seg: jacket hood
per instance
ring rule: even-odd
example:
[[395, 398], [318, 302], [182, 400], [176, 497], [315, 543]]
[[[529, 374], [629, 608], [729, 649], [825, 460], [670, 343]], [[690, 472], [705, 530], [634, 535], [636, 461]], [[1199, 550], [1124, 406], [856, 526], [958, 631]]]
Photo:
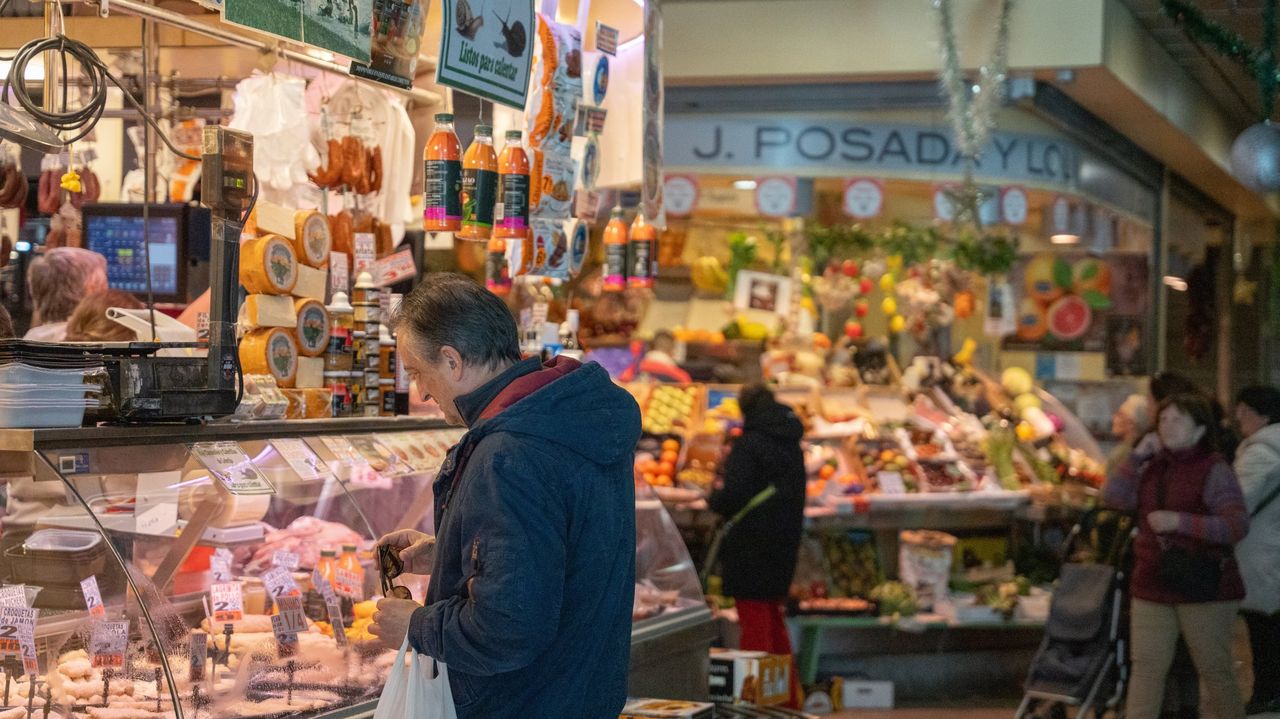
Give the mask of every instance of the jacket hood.
[[534, 372], [518, 378], [515, 382], [540, 386], [524, 397], [512, 397], [506, 392], [500, 393], [496, 402], [508, 401], [505, 407], [490, 407], [471, 431], [477, 438], [495, 432], [504, 432], [536, 438], [564, 448], [596, 464], [609, 464], [633, 455], [640, 432], [640, 411], [631, 394], [613, 383], [606, 371], [596, 363], [581, 364], [566, 358], [558, 358]]
[[803, 425], [795, 413], [790, 407], [775, 400], [767, 402], [756, 408], [745, 416], [743, 428], [744, 432], [749, 431], [759, 432], [777, 437], [784, 440], [799, 441], [804, 435]]
[[1265, 426], [1249, 437], [1245, 438], [1241, 443], [1237, 450], [1237, 455], [1243, 451], [1246, 447], [1257, 444], [1265, 446], [1275, 453], [1280, 455], [1280, 423], [1274, 423]]

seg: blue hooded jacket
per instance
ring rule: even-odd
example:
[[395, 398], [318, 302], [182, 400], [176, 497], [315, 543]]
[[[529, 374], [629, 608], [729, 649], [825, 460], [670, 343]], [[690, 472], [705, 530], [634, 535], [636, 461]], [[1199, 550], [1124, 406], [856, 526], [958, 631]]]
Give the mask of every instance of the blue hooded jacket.
[[481, 388], [454, 401], [469, 430], [449, 454], [435, 482], [436, 555], [427, 601], [412, 617], [408, 636], [413, 649], [446, 663], [458, 717], [614, 718], [620, 714], [627, 692], [635, 569], [634, 448], [640, 433], [639, 409], [629, 393], [614, 384], [602, 367], [561, 358], [543, 367], [535, 358], [516, 364]]

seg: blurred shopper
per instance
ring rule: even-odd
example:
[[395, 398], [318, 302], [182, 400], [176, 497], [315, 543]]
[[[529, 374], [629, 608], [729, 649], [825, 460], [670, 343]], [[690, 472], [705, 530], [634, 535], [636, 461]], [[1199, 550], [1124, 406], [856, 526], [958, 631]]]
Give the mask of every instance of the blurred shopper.
[[[738, 401], [744, 420], [741, 435], [734, 442], [724, 465], [724, 483], [714, 491], [707, 502], [712, 510], [734, 523], [722, 540], [719, 555], [724, 593], [735, 600], [741, 629], [740, 649], [788, 655], [792, 652], [784, 619], [785, 605], [796, 566], [804, 515], [806, 473], [800, 442], [805, 430], [792, 408], [778, 402], [770, 390], [759, 384], [743, 388]], [[799, 701], [798, 683], [793, 681], [792, 703]], [[761, 495], [772, 486], [773, 495]]]
[[1240, 486], [1231, 467], [1216, 450], [1215, 416], [1207, 398], [1192, 394], [1176, 394], [1162, 402], [1157, 418], [1157, 434], [1145, 437], [1106, 484], [1103, 501], [1117, 509], [1137, 512], [1140, 532], [1134, 544], [1135, 564], [1131, 580], [1131, 631], [1132, 677], [1126, 707], [1127, 719], [1155, 719], [1161, 715], [1165, 684], [1180, 636], [1186, 641], [1196, 668], [1205, 686], [1216, 719], [1239, 719], [1246, 714], [1233, 669], [1231, 649], [1234, 619], [1244, 595], [1244, 584], [1230, 548], [1247, 534], [1249, 521]]
[[141, 309], [146, 306], [130, 293], [107, 289], [88, 295], [82, 300], [67, 320], [65, 327], [65, 342], [131, 342], [137, 339], [135, 331], [107, 317], [108, 308]]
[[1121, 465], [1141, 439], [1149, 432], [1151, 424], [1151, 408], [1147, 397], [1136, 393], [1126, 398], [1113, 415], [1111, 433], [1120, 442], [1108, 457], [1107, 470], [1108, 475]]
[[35, 341], [58, 342], [64, 340], [67, 320], [84, 296], [107, 288], [107, 262], [102, 255], [85, 249], [70, 247], [58, 247], [49, 250], [32, 262], [28, 272], [28, 288], [34, 308], [31, 328], [23, 338]]
[[10, 314], [7, 309], [0, 305], [0, 339], [10, 339], [16, 336], [12, 319]]
[[1242, 608], [1248, 628], [1252, 654], [1253, 692], [1247, 707], [1247, 713], [1280, 712], [1280, 501], [1276, 500], [1280, 492], [1280, 389], [1267, 386], [1246, 387], [1238, 394], [1234, 415], [1244, 439], [1238, 449], [1234, 465], [1250, 517], [1250, 533], [1236, 546], [1236, 554], [1245, 583], [1246, 595]]

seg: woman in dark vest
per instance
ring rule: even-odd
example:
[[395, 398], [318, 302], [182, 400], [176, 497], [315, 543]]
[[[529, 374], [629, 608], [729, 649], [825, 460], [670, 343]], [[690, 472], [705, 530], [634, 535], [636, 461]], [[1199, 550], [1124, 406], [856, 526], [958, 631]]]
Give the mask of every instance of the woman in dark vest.
[[[1245, 589], [1231, 549], [1248, 532], [1248, 513], [1232, 467], [1218, 453], [1216, 423], [1210, 402], [1199, 395], [1179, 394], [1162, 401], [1157, 418], [1157, 434], [1144, 439], [1110, 479], [1103, 493], [1108, 506], [1137, 513], [1139, 524], [1132, 578], [1131, 647], [1133, 669], [1126, 710], [1127, 719], [1155, 719], [1160, 715], [1164, 684], [1179, 636], [1185, 640], [1207, 692], [1215, 719], [1242, 719], [1246, 714], [1231, 660], [1232, 628]], [[1172, 570], [1178, 566], [1196, 568], [1192, 576]]]

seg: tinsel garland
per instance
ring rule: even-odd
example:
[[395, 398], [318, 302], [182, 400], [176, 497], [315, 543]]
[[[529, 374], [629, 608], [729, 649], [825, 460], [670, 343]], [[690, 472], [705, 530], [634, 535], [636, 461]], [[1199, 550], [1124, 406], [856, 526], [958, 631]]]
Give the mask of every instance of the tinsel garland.
[[948, 117], [953, 127], [961, 154], [970, 165], [983, 148], [995, 123], [995, 112], [1003, 96], [1007, 67], [1009, 22], [1014, 0], [1002, 0], [996, 28], [996, 39], [991, 61], [979, 68], [979, 76], [976, 85], [969, 85], [960, 64], [952, 5], [954, 0], [933, 0], [939, 27], [942, 55], [941, 82], [949, 97]]
[[977, 234], [967, 228], [950, 235], [931, 225], [919, 226], [899, 221], [886, 228], [871, 230], [856, 224], [827, 226], [810, 225], [805, 228], [813, 272], [819, 272], [834, 259], [870, 256], [875, 253], [899, 257], [906, 266], [918, 265], [934, 258], [950, 260], [960, 269], [985, 276], [999, 275], [1009, 271], [1017, 256], [1017, 238], [986, 234]]
[[1266, 0], [1263, 9], [1263, 40], [1261, 48], [1252, 46], [1242, 36], [1223, 26], [1206, 18], [1197, 6], [1188, 0], [1162, 0], [1161, 5], [1166, 15], [1181, 25], [1192, 38], [1210, 46], [1220, 54], [1236, 62], [1258, 83], [1262, 102], [1262, 119], [1269, 119], [1273, 112], [1278, 88], [1280, 84], [1280, 67], [1277, 63], [1276, 48], [1277, 30], [1277, 0]]

